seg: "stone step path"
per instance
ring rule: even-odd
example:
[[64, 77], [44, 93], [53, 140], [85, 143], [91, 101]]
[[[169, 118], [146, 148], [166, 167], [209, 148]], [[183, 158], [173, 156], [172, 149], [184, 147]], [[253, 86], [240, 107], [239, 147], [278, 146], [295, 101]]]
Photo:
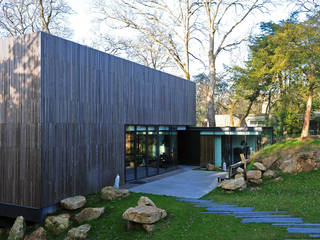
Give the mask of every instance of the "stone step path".
[[[316, 223], [303, 223], [302, 219], [297, 217], [293, 217], [289, 215], [284, 211], [254, 211], [254, 207], [242, 207], [232, 204], [216, 203], [210, 200], [202, 200], [194, 198], [178, 198], [179, 201], [192, 203], [196, 207], [202, 207], [207, 209], [200, 213], [207, 214], [213, 214], [228, 215], [233, 216], [237, 218], [242, 218], [241, 223], [270, 223], [274, 226], [288, 227], [287, 228], [288, 233], [300, 233], [309, 234], [310, 239], [315, 240], [320, 240], [320, 224]], [[288, 240], [297, 240], [295, 239], [285, 239]]]

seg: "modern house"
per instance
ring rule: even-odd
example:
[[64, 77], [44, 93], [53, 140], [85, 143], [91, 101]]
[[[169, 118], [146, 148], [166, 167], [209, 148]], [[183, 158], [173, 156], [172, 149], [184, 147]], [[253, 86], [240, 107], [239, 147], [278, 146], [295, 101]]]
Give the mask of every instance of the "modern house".
[[60, 200], [76, 195], [98, 192], [104, 186], [113, 184], [115, 176], [119, 174], [122, 183], [160, 174], [175, 168], [179, 164], [193, 164], [205, 166], [209, 162], [221, 167], [224, 161], [228, 166], [237, 160], [241, 151], [248, 153], [256, 151], [264, 135], [262, 128], [195, 128], [196, 110], [196, 89], [194, 83], [69, 41], [41, 32], [18, 37], [0, 40], [0, 216], [15, 217], [23, 214], [27, 220], [41, 221], [47, 213], [55, 210]]
[[98, 192], [104, 185], [113, 184], [115, 176], [119, 174], [122, 181], [160, 173], [168, 170], [177, 164], [176, 156], [177, 148], [177, 130], [195, 124], [195, 84], [175, 76], [149, 68], [57, 37], [40, 32], [19, 37], [0, 40], [0, 215], [12, 217], [23, 215], [29, 220], [41, 220], [61, 199], [75, 195]]

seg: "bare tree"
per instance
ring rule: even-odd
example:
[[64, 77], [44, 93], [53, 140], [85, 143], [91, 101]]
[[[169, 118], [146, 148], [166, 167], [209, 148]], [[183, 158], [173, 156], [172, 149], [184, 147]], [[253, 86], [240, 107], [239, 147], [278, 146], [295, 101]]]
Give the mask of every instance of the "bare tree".
[[262, 11], [270, 0], [201, 0], [207, 17], [207, 25], [209, 40], [209, 48], [208, 52], [209, 68], [210, 92], [210, 99], [208, 103], [208, 116], [209, 126], [215, 126], [215, 94], [217, 82], [217, 73], [216, 64], [218, 56], [224, 51], [228, 51], [242, 43], [245, 39], [232, 40], [231, 36], [245, 20], [248, 16], [258, 10]]
[[[195, 39], [192, 35], [197, 29], [197, 20], [196, 13], [200, 7], [197, 0], [181, 0], [175, 1], [157, 0], [120, 0], [114, 1], [98, 0], [96, 6], [103, 22], [107, 22], [110, 26], [110, 22], [114, 22], [113, 28], [131, 29], [131, 33], [138, 35], [137, 42], [141, 41], [141, 36], [147, 40], [151, 44], [142, 45], [138, 44], [140, 49], [146, 51], [165, 53], [170, 59], [183, 73], [186, 79], [190, 80], [190, 56], [195, 56], [190, 53], [189, 49], [190, 41]], [[133, 45], [129, 41], [128, 46]], [[137, 44], [133, 44], [134, 48]]]
[[71, 30], [67, 27], [66, 16], [72, 14], [72, 10], [66, 2], [65, 0], [0, 0], [0, 35], [5, 36], [14, 36], [21, 35], [32, 32], [43, 31], [66, 37], [71, 36]]
[[320, 11], [320, 0], [295, 0], [295, 2], [300, 9], [301, 11], [311, 13], [316, 11]]

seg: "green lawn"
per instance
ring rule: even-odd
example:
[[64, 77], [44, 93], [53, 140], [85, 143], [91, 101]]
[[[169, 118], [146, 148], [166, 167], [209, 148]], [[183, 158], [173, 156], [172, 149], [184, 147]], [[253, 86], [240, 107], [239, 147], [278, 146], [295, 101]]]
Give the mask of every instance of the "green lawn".
[[304, 222], [309, 222], [320, 223], [320, 170], [316, 170], [310, 172], [300, 173], [296, 175], [292, 175], [286, 174], [282, 175], [284, 181], [280, 182], [274, 182], [271, 180], [263, 180], [262, 189], [252, 192], [248, 190], [231, 194], [227, 194], [218, 189], [215, 190], [203, 198], [218, 202], [235, 203], [244, 206], [254, 206], [258, 210], [282, 210], [286, 211], [292, 215], [303, 218]]
[[[142, 230], [136, 230], [129, 232], [125, 232], [125, 222], [121, 217], [124, 210], [131, 206], [135, 206], [141, 194], [132, 193], [128, 198], [119, 201], [105, 202], [101, 200], [98, 195], [89, 195], [88, 200], [87, 207], [99, 207], [104, 206], [106, 209], [105, 213], [98, 219], [90, 222], [92, 228], [87, 239], [151, 239], [167, 240], [176, 239], [190, 240], [205, 239], [242, 239], [246, 240], [255, 239], [278, 239], [306, 237], [306, 235], [298, 234], [288, 234], [285, 228], [274, 227], [269, 224], [246, 224], [240, 223], [241, 219], [230, 216], [224, 216], [212, 214], [203, 214], [199, 213], [204, 209], [194, 207], [189, 203], [180, 202], [175, 199], [170, 197], [152, 195], [144, 194], [153, 200], [159, 207], [167, 210], [169, 216], [157, 223], [156, 228], [152, 234], [148, 234]], [[320, 222], [319, 216], [319, 194], [320, 184], [317, 180], [319, 172], [306, 173], [294, 177], [290, 176], [284, 176], [284, 182], [271, 184], [266, 183], [263, 190], [254, 192], [245, 191], [232, 194], [224, 193], [219, 190], [215, 190], [204, 198], [224, 202], [237, 203], [247, 206], [255, 206], [259, 209], [268, 210], [286, 210], [294, 215], [301, 216], [308, 221]], [[49, 235], [49, 239], [64, 239], [65, 233], [58, 236]], [[3, 235], [1, 240], [7, 239]], [[74, 211], [73, 215], [80, 211]], [[77, 226], [74, 222], [72, 227]], [[33, 230], [29, 227], [29, 231]]]

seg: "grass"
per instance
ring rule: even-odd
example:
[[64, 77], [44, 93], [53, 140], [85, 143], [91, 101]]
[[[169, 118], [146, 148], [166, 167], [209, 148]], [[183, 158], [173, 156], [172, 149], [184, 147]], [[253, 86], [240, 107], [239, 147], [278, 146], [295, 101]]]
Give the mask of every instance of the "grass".
[[[92, 195], [88, 196], [87, 207], [105, 207], [105, 213], [98, 219], [89, 222], [92, 227], [87, 239], [133, 240], [148, 239], [156, 240], [175, 239], [185, 239], [190, 240], [195, 239], [215, 239], [219, 240], [232, 239], [243, 239], [247, 240], [264, 239], [281, 239], [299, 237], [306, 237], [302, 234], [291, 234], [287, 233], [285, 228], [274, 227], [269, 224], [246, 224], [240, 223], [241, 219], [230, 216], [222, 216], [214, 214], [200, 214], [204, 209], [195, 207], [191, 204], [177, 201], [175, 198], [170, 197], [145, 194], [144, 195], [150, 197], [159, 207], [167, 210], [168, 216], [156, 224], [156, 228], [153, 233], [149, 234], [142, 230], [135, 230], [128, 232], [125, 229], [125, 221], [121, 218], [122, 214], [128, 207], [135, 206], [141, 194], [131, 193], [128, 198], [117, 201], [106, 202], [101, 200], [98, 195]], [[239, 202], [249, 192], [243, 192], [230, 195], [219, 191], [215, 191], [205, 197], [228, 202]], [[49, 233], [48, 239], [64, 239], [66, 232], [56, 236]], [[28, 228], [28, 233], [40, 226], [36, 225]], [[74, 221], [71, 227], [76, 227], [77, 225]], [[80, 211], [71, 212], [72, 216]], [[7, 239], [3, 235], [0, 240]], [[249, 204], [255, 205], [253, 201]], [[61, 211], [56, 214], [66, 212]], [[312, 214], [315, 218], [316, 213]]]
[[206, 199], [210, 199], [217, 202], [232, 203], [238, 204], [242, 206], [253, 206], [258, 210], [279, 210], [286, 211], [293, 216], [302, 217], [304, 222], [316, 223], [320, 223], [320, 218], [319, 214], [320, 210], [320, 170], [313, 170], [315, 171], [300, 173], [296, 175], [282, 174], [283, 181], [279, 182], [273, 182], [270, 178], [269, 180], [265, 179], [261, 186], [263, 189], [252, 192], [248, 190], [241, 191], [231, 194], [227, 194], [219, 189], [216, 189], [206, 196], [205, 197]]
[[271, 155], [276, 156], [281, 156], [280, 152], [283, 151], [309, 151], [320, 148], [320, 137], [310, 137], [301, 142], [298, 138], [292, 139], [274, 144], [266, 147], [261, 150], [252, 156], [255, 159], [267, 157]]

